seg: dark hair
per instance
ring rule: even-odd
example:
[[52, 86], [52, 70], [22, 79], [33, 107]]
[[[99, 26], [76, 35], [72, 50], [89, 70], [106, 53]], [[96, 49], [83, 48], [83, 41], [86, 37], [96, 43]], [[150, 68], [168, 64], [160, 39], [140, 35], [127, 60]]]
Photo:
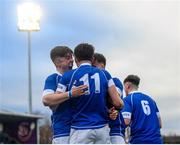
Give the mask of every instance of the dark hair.
[[103, 65], [106, 66], [106, 59], [103, 54], [98, 53], [94, 53], [94, 60], [100, 63], [101, 63], [105, 64]]
[[137, 86], [138, 86], [140, 82], [140, 78], [136, 75], [129, 75], [125, 78], [124, 83], [129, 82]]
[[87, 43], [82, 43], [78, 45], [77, 45], [74, 50], [74, 55], [78, 61], [87, 60], [92, 61], [92, 60], [94, 53], [94, 47], [91, 45]]
[[53, 48], [50, 53], [51, 60], [54, 62], [54, 60], [58, 57], [65, 57], [68, 53], [72, 54], [73, 52], [69, 47], [65, 46], [57, 46]]

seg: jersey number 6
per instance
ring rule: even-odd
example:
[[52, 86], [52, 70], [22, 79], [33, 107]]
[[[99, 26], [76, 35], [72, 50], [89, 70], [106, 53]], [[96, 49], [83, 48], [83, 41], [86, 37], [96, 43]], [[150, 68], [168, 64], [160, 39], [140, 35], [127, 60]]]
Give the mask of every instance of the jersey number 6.
[[142, 100], [141, 103], [143, 110], [143, 111], [146, 115], [150, 115], [151, 114], [151, 110], [149, 104], [149, 102], [145, 100]]

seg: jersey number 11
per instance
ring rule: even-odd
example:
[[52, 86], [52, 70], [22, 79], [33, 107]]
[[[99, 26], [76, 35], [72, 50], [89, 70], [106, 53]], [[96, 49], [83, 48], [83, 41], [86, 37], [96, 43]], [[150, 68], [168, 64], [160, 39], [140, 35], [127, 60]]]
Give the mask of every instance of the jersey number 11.
[[[95, 93], [100, 93], [100, 80], [99, 73], [96, 73], [90, 77], [90, 79], [93, 79], [94, 80], [95, 88]], [[83, 81], [84, 85], [87, 85], [88, 87], [88, 89], [85, 94], [88, 95], [90, 94], [89, 80], [89, 74], [85, 74], [78, 80]]]

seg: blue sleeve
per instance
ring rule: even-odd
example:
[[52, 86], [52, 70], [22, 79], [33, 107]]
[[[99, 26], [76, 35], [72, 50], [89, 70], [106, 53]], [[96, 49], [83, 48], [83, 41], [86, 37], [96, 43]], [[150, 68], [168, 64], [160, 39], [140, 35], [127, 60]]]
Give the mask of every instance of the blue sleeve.
[[55, 74], [48, 76], [45, 82], [43, 93], [43, 97], [44, 96], [48, 94], [51, 94], [55, 92], [57, 88], [57, 82], [58, 74]]
[[118, 87], [121, 91], [122, 93], [123, 90], [123, 85], [121, 81], [117, 78], [113, 78], [113, 80], [117, 88]]
[[124, 101], [124, 106], [121, 112], [122, 112], [123, 118], [126, 119], [124, 118], [129, 119], [131, 119], [132, 109], [131, 97], [130, 96], [126, 96], [128, 97], [125, 97], [123, 101]]
[[108, 87], [112, 87], [110, 86], [115, 85], [113, 80], [109, 72], [103, 69], [102, 71], [105, 76], [105, 78], [106, 78], [108, 83]]
[[117, 89], [120, 95], [121, 94], [120, 98], [121, 97], [122, 100], [123, 98], [123, 85], [121, 81], [117, 78], [113, 78], [113, 80]]
[[48, 77], [47, 78], [45, 82], [44, 89], [45, 90], [50, 89], [54, 91], [56, 91], [57, 85], [57, 80], [56, 82], [57, 76], [58, 75], [53, 74], [55, 75], [52, 75]]

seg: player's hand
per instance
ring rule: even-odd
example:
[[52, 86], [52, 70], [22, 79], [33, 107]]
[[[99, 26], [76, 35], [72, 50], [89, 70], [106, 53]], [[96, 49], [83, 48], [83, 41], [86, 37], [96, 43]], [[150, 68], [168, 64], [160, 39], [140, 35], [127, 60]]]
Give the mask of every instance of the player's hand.
[[88, 86], [86, 85], [80, 85], [82, 86], [74, 87], [72, 89], [72, 97], [77, 97], [85, 94], [87, 89], [88, 89]]
[[113, 107], [109, 109], [109, 116], [111, 120], [115, 120], [117, 117], [119, 112], [117, 112], [119, 111], [114, 108], [116, 107]]

